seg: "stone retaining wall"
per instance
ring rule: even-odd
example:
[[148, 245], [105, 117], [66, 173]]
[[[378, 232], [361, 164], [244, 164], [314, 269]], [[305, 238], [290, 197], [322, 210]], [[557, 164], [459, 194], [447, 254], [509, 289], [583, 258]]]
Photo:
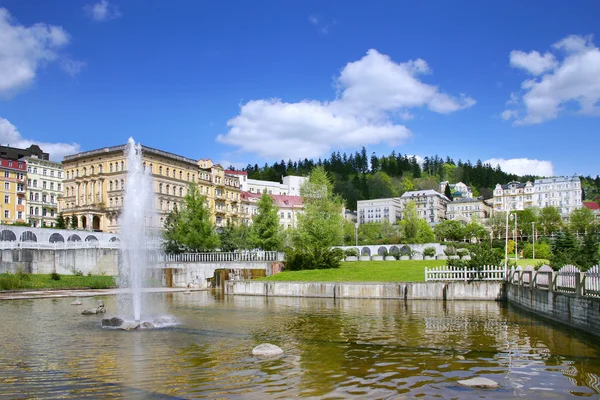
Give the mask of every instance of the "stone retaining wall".
[[37, 274], [48, 274], [55, 271], [61, 274], [73, 274], [75, 270], [80, 271], [85, 275], [89, 273], [96, 275], [103, 274], [113, 276], [118, 275], [118, 271], [119, 253], [117, 249], [87, 248], [79, 249], [67, 249], [53, 250], [45, 249], [41, 250], [35, 249], [24, 249], [0, 250], [0, 273], [5, 272], [10, 272], [14, 273], [18, 271]]
[[230, 281], [225, 284], [225, 293], [232, 295], [244, 295], [296, 297], [349, 298], [377, 299], [432, 300], [486, 300], [495, 301], [503, 299], [504, 291], [502, 282], [476, 282], [466, 283], [462, 282], [442, 283], [438, 282], [432, 283], [343, 283], [311, 282], [277, 282], [249, 280], [243, 281]]
[[596, 336], [600, 336], [600, 299], [586, 296], [582, 296], [537, 288], [516, 284], [506, 283], [506, 291], [507, 299], [510, 304], [539, 316], [585, 331]]

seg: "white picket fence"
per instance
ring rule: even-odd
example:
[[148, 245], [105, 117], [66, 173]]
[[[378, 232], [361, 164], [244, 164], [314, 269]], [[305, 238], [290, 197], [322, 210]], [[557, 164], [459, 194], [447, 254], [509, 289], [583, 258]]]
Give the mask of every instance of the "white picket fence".
[[440, 266], [440, 267], [425, 268], [425, 282], [444, 281], [472, 281], [476, 280], [491, 281], [500, 281], [505, 279], [505, 271], [503, 266], [484, 266], [479, 269], [476, 269], [464, 267]]
[[544, 290], [548, 290], [565, 293], [594, 297], [600, 297], [600, 266], [595, 266], [585, 272], [581, 272], [576, 266], [570, 265], [563, 266], [559, 271], [554, 271], [551, 267], [544, 265], [536, 271], [533, 267], [529, 266], [524, 269], [520, 267], [510, 269], [507, 279], [510, 283], [526, 286], [530, 286]]

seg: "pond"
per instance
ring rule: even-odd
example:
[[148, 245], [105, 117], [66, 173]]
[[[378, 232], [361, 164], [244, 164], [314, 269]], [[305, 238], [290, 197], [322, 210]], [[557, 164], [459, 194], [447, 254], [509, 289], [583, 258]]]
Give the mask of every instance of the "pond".
[[[84, 306], [72, 306], [70, 298], [0, 301], [0, 398], [200, 398], [237, 399], [292, 398], [431, 398], [492, 399], [516, 397], [551, 399], [570, 397], [597, 397], [600, 392], [600, 348], [595, 338], [538, 319], [496, 302], [472, 302], [348, 300], [222, 296], [218, 292], [152, 293], [153, 304], [162, 304], [181, 324], [167, 329], [130, 332], [100, 328], [101, 317], [116, 315], [117, 297], [83, 298]], [[252, 347], [265, 342], [279, 345], [285, 352], [281, 358], [262, 359], [251, 356]], [[500, 389], [472, 389], [459, 386], [456, 381], [478, 376], [490, 378], [499, 383]], [[108, 313], [103, 316], [82, 316], [82, 307], [94, 305], [98, 298], [105, 302]]]

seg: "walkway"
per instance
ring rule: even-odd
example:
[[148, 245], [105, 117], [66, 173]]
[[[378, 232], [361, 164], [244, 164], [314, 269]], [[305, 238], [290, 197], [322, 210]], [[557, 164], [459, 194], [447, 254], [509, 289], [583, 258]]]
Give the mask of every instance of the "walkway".
[[[0, 300], [19, 300], [26, 299], [49, 298], [80, 297], [87, 297], [113, 295], [129, 292], [127, 289], [65, 289], [63, 290], [48, 290], [26, 291], [0, 291]], [[174, 288], [148, 288], [142, 290], [146, 293], [171, 292], [197, 291], [202, 289]]]

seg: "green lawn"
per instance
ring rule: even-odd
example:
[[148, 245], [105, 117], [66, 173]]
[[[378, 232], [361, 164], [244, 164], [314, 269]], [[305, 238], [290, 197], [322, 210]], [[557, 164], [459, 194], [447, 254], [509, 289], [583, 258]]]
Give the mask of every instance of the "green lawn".
[[[545, 259], [518, 259], [516, 264], [522, 267], [528, 266], [530, 265], [535, 267], [537, 265], [542, 262], [547, 265], [549, 264], [549, 260]], [[508, 259], [514, 261], [514, 257], [512, 259], [510, 258]]]
[[35, 290], [50, 289], [74, 289], [78, 288], [101, 289], [115, 287], [115, 282], [113, 276], [86, 276], [60, 275], [60, 280], [52, 280], [49, 274], [0, 274], [0, 290], [18, 290], [31, 289]]
[[326, 269], [295, 271], [285, 271], [275, 275], [265, 278], [260, 280], [279, 281], [348, 282], [424, 282], [424, 268], [428, 267], [441, 266], [446, 264], [446, 260], [400, 260], [398, 261], [368, 261], [342, 262], [340, 269]]

